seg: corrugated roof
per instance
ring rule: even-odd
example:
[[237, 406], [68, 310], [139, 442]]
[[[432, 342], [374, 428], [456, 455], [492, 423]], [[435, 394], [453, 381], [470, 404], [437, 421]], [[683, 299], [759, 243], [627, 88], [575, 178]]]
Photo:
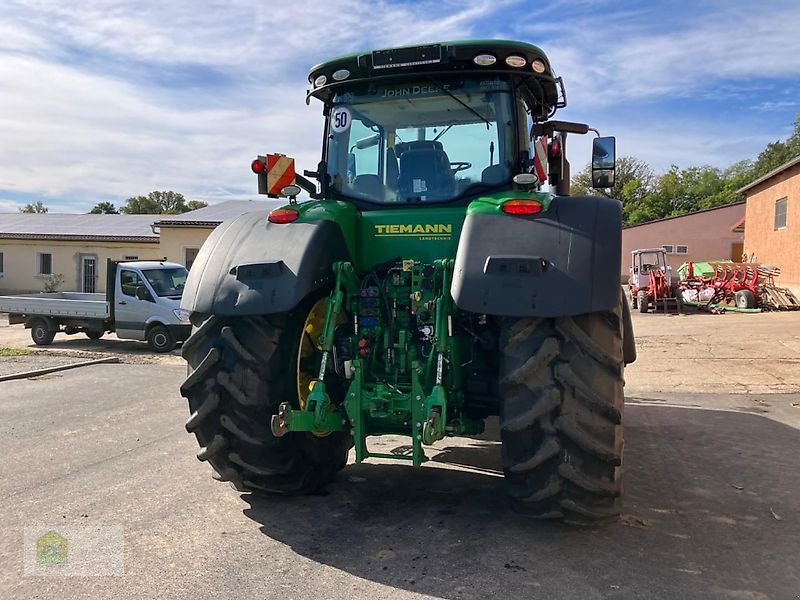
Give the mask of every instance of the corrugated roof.
[[164, 225], [191, 226], [215, 226], [224, 221], [251, 212], [262, 211], [267, 212], [275, 208], [287, 204], [286, 200], [263, 201], [259, 200], [229, 200], [192, 211], [176, 215], [161, 215], [156, 225], [160, 226]]
[[159, 236], [150, 229], [157, 215], [74, 214], [0, 213], [0, 238], [25, 239], [73, 239], [149, 241], [158, 242]]
[[764, 175], [736, 191], [738, 193], [744, 193], [758, 185], [800, 163], [800, 155]]

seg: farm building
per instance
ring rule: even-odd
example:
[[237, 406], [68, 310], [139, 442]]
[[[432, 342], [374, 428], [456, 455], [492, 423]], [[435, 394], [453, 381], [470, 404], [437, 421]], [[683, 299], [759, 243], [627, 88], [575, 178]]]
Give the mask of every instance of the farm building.
[[724, 259], [740, 261], [744, 250], [744, 232], [745, 202], [740, 202], [727, 205], [624, 227], [622, 234], [622, 256], [621, 273], [623, 282], [627, 282], [628, 272], [631, 260], [631, 251], [636, 249], [664, 247], [667, 251], [668, 260], [675, 274], [678, 267], [685, 262]]
[[264, 211], [265, 219], [269, 211], [284, 204], [284, 201], [264, 201], [230, 200], [181, 214], [171, 215], [152, 215], [156, 218], [154, 225], [160, 235], [160, 249], [162, 255], [168, 260], [181, 263], [190, 268], [202, 244], [215, 228], [223, 222], [249, 212]]
[[800, 295], [800, 157], [797, 157], [744, 187], [738, 191], [746, 196], [746, 211], [745, 252], [754, 255], [755, 261], [780, 267], [781, 275], [777, 281], [779, 285], [792, 289], [796, 295]]
[[106, 260], [161, 259], [158, 235], [152, 231], [153, 215], [79, 214], [60, 214], [14, 213], [0, 215], [0, 294], [40, 292], [45, 290], [45, 284], [60, 281], [57, 289], [87, 292], [102, 292], [105, 288]]

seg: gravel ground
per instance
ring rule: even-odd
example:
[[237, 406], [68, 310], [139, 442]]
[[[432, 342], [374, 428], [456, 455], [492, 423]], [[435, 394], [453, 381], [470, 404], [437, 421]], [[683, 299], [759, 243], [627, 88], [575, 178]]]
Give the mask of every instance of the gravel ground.
[[33, 370], [50, 368], [78, 363], [97, 357], [77, 356], [67, 356], [62, 354], [42, 352], [31, 354], [24, 356], [0, 356], [0, 376], [14, 374]]

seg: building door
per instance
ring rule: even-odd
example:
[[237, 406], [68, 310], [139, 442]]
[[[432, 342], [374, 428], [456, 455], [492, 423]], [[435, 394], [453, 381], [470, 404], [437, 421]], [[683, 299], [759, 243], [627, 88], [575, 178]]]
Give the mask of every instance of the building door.
[[731, 255], [730, 257], [733, 262], [741, 262], [743, 253], [744, 246], [743, 242], [733, 242], [731, 245]]
[[81, 278], [82, 284], [82, 292], [87, 293], [96, 293], [96, 276], [97, 258], [92, 256], [82, 256], [82, 274]]

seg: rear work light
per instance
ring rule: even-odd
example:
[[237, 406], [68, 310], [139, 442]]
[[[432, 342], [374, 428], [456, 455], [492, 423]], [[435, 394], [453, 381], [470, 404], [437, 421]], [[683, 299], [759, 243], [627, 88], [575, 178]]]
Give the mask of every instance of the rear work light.
[[502, 212], [511, 215], [530, 215], [540, 213], [543, 208], [541, 203], [535, 200], [516, 199], [514, 200], [508, 200], [501, 205]]
[[299, 217], [299, 211], [292, 209], [275, 209], [269, 214], [268, 221], [277, 224], [287, 224], [296, 221]]

